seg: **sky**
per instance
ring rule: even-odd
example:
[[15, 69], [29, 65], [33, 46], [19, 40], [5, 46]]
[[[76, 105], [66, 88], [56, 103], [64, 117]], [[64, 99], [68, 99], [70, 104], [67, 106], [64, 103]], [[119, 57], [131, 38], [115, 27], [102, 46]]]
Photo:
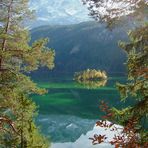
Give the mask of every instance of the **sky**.
[[[36, 19], [32, 24], [33, 27], [35, 27], [43, 25], [59, 25], [76, 24], [82, 22], [94, 20], [88, 15], [89, 13], [89, 12], [86, 5], [85, 6], [83, 5], [81, 0], [30, 0], [29, 6], [31, 7], [29, 8], [36, 11]], [[118, 13], [119, 16], [126, 15], [134, 11], [132, 9], [132, 4], [129, 2], [126, 3], [118, 1], [119, 2], [114, 2], [111, 0], [106, 1], [102, 2], [101, 3], [102, 7], [100, 7], [100, 9], [94, 7], [94, 10], [98, 9], [97, 10], [99, 14], [104, 15], [104, 14], [109, 15], [107, 10], [106, 9], [110, 10], [115, 9], [122, 9], [122, 13]], [[137, 2], [135, 3], [137, 3], [141, 0], [137, 0]], [[148, 0], [144, 0], [147, 2]], [[114, 15], [111, 16], [114, 17]]]
[[73, 24], [82, 22], [92, 20], [88, 15], [89, 11], [88, 13], [87, 7], [82, 4], [81, 0], [30, 0], [30, 4], [29, 4], [31, 9], [36, 11], [36, 20], [34, 23], [34, 25], [55, 24]]

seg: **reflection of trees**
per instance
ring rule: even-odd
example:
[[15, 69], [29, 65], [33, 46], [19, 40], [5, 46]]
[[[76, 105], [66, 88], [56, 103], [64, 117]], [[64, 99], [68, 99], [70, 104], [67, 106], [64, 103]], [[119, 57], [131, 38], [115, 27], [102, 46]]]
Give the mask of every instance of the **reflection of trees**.
[[98, 70], [92, 69], [88, 69], [80, 72], [76, 72], [74, 76], [74, 80], [75, 80], [80, 84], [81, 84], [87, 88], [89, 89], [91, 88], [95, 88], [103, 86], [105, 86], [105, 85], [107, 81], [107, 76], [105, 71]]
[[79, 80], [77, 82], [82, 85], [88, 89], [93, 89], [101, 87], [106, 85], [107, 81], [107, 79], [103, 79], [101, 80], [94, 81], [90, 80], [81, 80], [83, 81]]

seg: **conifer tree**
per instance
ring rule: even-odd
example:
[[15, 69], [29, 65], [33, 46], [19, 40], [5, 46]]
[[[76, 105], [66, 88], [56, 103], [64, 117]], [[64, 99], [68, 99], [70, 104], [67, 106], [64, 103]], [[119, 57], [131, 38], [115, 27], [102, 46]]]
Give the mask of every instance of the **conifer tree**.
[[135, 120], [135, 132], [140, 134], [140, 138], [137, 141], [137, 143], [144, 145], [148, 140], [147, 123], [148, 125], [148, 42], [147, 44], [148, 38], [148, 26], [146, 23], [144, 26], [137, 28], [133, 31], [129, 31], [128, 36], [129, 34], [129, 42], [127, 43], [123, 42], [119, 42], [119, 46], [126, 51], [126, 52], [128, 56], [127, 63], [126, 62], [128, 73], [128, 80], [126, 84], [122, 84], [118, 83], [117, 86], [121, 95], [121, 100], [124, 101], [129, 98], [133, 98], [135, 103], [129, 107], [119, 110], [114, 108], [113, 111], [115, 115], [115, 120], [118, 120], [119, 123], [125, 126], [129, 123], [129, 121]]
[[[147, 130], [148, 116], [148, 31], [147, 16], [147, 12], [148, 2], [145, 0], [128, 0], [130, 1], [124, 0], [119, 1], [117, 0], [82, 0], [88, 7], [90, 11], [90, 15], [98, 21], [105, 22], [110, 26], [115, 24], [117, 20], [121, 20], [122, 16], [128, 16], [132, 14], [133, 19], [137, 19], [137, 16], [140, 16], [140, 20], [143, 24], [137, 28], [136, 28], [128, 33], [129, 38], [129, 42], [119, 42], [119, 46], [126, 51], [127, 55], [127, 62], [126, 62], [128, 78], [126, 84], [122, 84], [118, 83], [117, 86], [121, 95], [121, 100], [123, 101], [129, 97], [134, 99], [134, 103], [126, 108], [120, 109], [113, 108], [112, 111], [107, 109], [107, 114], [113, 122], [124, 125], [123, 131], [118, 137], [114, 137], [114, 141], [109, 142], [117, 147], [148, 147], [148, 134]], [[98, 143], [98, 138], [102, 140], [105, 137], [98, 137], [100, 136], [92, 138], [94, 144]], [[106, 110], [107, 106], [103, 104], [103, 110]], [[104, 126], [102, 122], [98, 122], [98, 125]], [[123, 132], [127, 136], [122, 135]], [[109, 125], [105, 125], [106, 128]], [[112, 125], [108, 127], [111, 127]]]
[[41, 39], [35, 42], [30, 47], [29, 44], [30, 38], [28, 30], [25, 26], [25, 22], [29, 20], [32, 16], [32, 12], [28, 8], [28, 0], [1, 0], [0, 3], [0, 147], [12, 147], [31, 148], [36, 147], [47, 148], [49, 145], [47, 141], [40, 133], [34, 122], [34, 120], [36, 113], [36, 105], [31, 101], [30, 95], [35, 93], [42, 94], [46, 92], [46, 90], [38, 88], [36, 84], [27, 76], [24, 74], [32, 71], [37, 69], [41, 66], [46, 66], [51, 70], [54, 66], [54, 50], [46, 48], [46, 44], [48, 41], [48, 39]]

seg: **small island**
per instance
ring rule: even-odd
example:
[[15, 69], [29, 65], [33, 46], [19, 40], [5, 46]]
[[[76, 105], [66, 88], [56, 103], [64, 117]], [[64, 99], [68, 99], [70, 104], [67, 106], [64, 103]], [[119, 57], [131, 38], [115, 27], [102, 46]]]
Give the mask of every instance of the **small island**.
[[88, 69], [80, 72], [76, 72], [74, 75], [74, 80], [81, 84], [85, 85], [87, 88], [95, 88], [103, 86], [105, 86], [107, 81], [107, 75], [105, 71], [98, 70], [92, 69]]
[[82, 81], [87, 80], [91, 81], [106, 80], [107, 79], [107, 75], [105, 71], [98, 70], [92, 69], [88, 69], [80, 72], [76, 72], [74, 75], [74, 80], [78, 81]]

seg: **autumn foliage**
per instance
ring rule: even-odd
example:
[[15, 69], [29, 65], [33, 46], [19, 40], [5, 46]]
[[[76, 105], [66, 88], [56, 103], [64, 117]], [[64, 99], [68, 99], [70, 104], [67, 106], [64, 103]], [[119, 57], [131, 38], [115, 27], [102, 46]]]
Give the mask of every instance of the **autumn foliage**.
[[[143, 148], [147, 148], [148, 146], [148, 142], [143, 143], [142, 146], [139, 142], [140, 140], [140, 136], [138, 132], [137, 131], [136, 126], [138, 122], [136, 118], [133, 118], [129, 120], [123, 128], [117, 126], [115, 123], [106, 121], [107, 120], [111, 120], [114, 118], [114, 113], [113, 113], [111, 108], [108, 105], [108, 104], [103, 101], [101, 101], [99, 108], [107, 115], [103, 116], [102, 115], [103, 120], [100, 120], [96, 122], [96, 126], [98, 126], [106, 129], [110, 129], [110, 131], [118, 133], [117, 135], [116, 133], [112, 139], [113, 140], [108, 141], [110, 144], [115, 146], [115, 148], [141, 148], [141, 145]], [[100, 144], [107, 141], [105, 140], [108, 140], [108, 136], [107, 138], [106, 135], [100, 135], [95, 134], [93, 137], [89, 138], [92, 142], [93, 145]], [[105, 120], [103, 119], [107, 119]]]

